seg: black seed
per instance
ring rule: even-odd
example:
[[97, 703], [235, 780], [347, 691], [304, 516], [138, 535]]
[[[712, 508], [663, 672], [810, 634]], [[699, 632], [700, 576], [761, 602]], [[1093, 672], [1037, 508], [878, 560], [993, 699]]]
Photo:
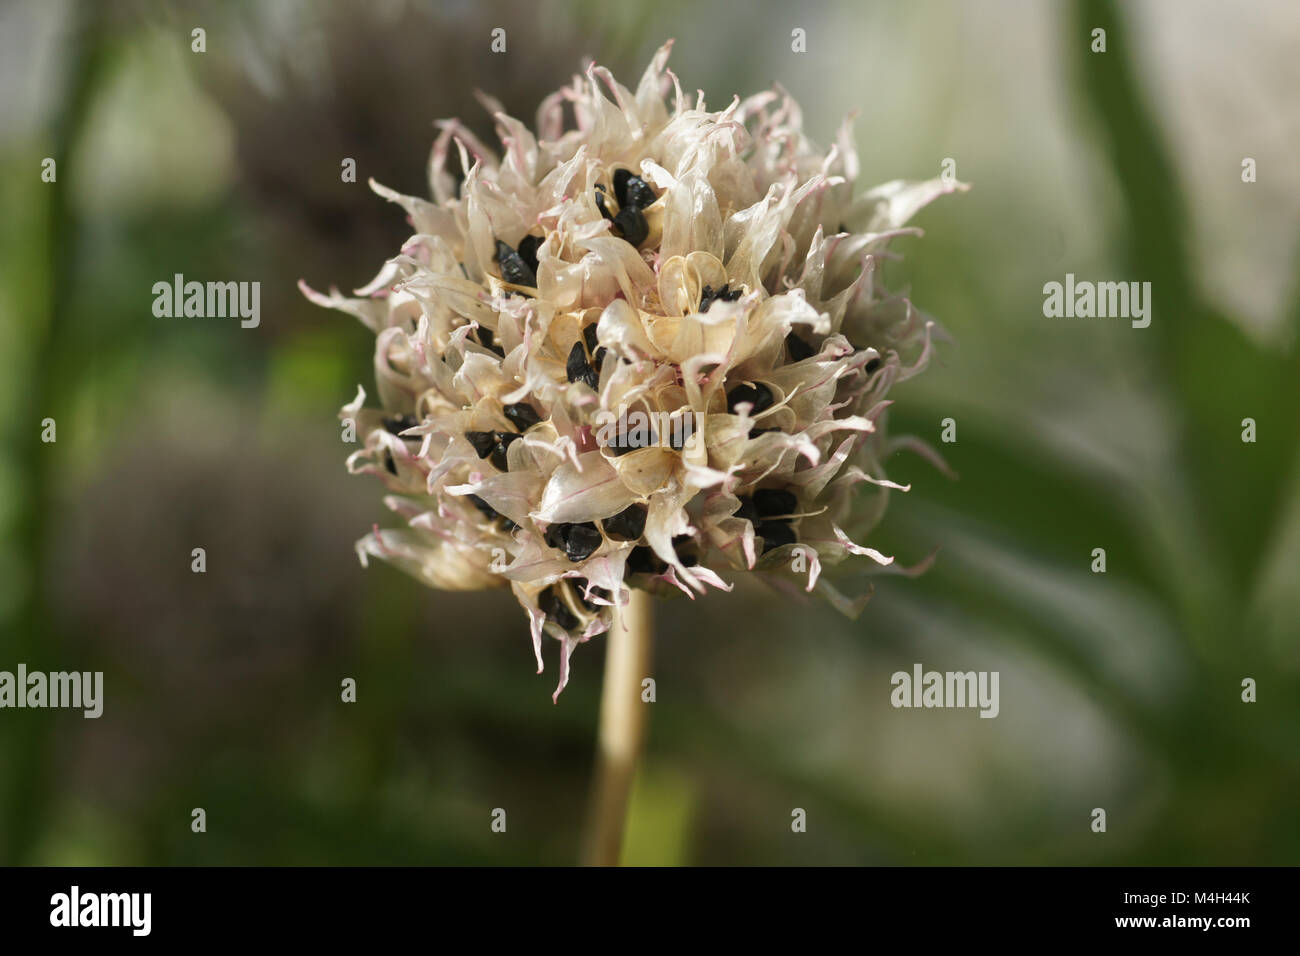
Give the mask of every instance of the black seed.
[[[775, 516], [787, 516], [793, 514], [799, 505], [796, 496], [788, 491], [777, 489], [760, 489], [754, 492], [753, 499], [754, 505], [760, 516], [765, 519]], [[790, 520], [788, 517], [780, 520]]]
[[872, 358], [865, 364], [865, 370], [868, 374], [872, 374], [880, 368], [882, 364], [880, 358]]
[[756, 533], [764, 539], [764, 545], [761, 553], [765, 553], [774, 548], [781, 546], [795, 543], [797, 539], [796, 533], [788, 522], [778, 521], [765, 521], [756, 527]]
[[498, 239], [496, 243], [496, 256], [500, 267], [502, 278], [509, 283], [522, 286], [535, 286], [537, 281], [533, 269], [529, 268], [520, 254], [504, 242]]
[[634, 207], [628, 206], [621, 209], [613, 219], [613, 225], [615, 233], [635, 247], [639, 246], [648, 236], [649, 228], [642, 213]]
[[492, 330], [484, 326], [480, 325], [476, 331], [477, 338], [482, 345], [499, 356], [504, 357], [504, 349], [500, 346], [496, 344], [494, 334]]
[[606, 534], [612, 538], [625, 541], [639, 539], [644, 532], [648, 511], [646, 505], [634, 503], [616, 515], [602, 520], [602, 526]]
[[727, 282], [719, 290], [714, 290], [712, 286], [706, 284], [702, 291], [700, 305], [698, 311], [702, 313], [707, 312], [712, 303], [717, 300], [730, 302], [738, 300], [743, 293], [742, 289], [731, 290]]
[[605, 219], [610, 220], [614, 218], [607, 209], [603, 187], [598, 184], [596, 188], [595, 199], [596, 204], [601, 214]]
[[566, 360], [566, 376], [570, 383], [580, 380], [590, 368], [586, 353], [582, 342], [575, 342]]
[[612, 177], [615, 194], [621, 208], [629, 208], [642, 209], [654, 202], [656, 197], [650, 186], [640, 177], [625, 169], [619, 169], [614, 172]]
[[620, 419], [619, 426], [615, 439], [605, 447], [618, 457], [639, 449], [651, 447], [657, 444], [658, 439], [651, 427], [631, 429], [627, 427], [626, 419]]
[[417, 426], [419, 422], [414, 415], [408, 414], [398, 416], [386, 417], [383, 422], [385, 430], [394, 435], [399, 435], [402, 431]]
[[739, 498], [740, 506], [734, 514], [734, 517], [740, 518], [751, 522], [757, 524], [758, 520], [758, 513], [751, 498], [747, 496], [743, 496]]
[[492, 464], [501, 471], [508, 471], [508, 464], [507, 451], [510, 444], [521, 437], [518, 433], [507, 432], [494, 432], [496, 441], [491, 454]]
[[595, 349], [592, 360], [593, 368], [598, 371], [604, 360], [607, 351], [605, 347], [602, 346]]
[[506, 451], [511, 443], [522, 436], [512, 432], [477, 431], [465, 432], [465, 436], [481, 459], [491, 457], [493, 465], [502, 471], [508, 470]]
[[649, 546], [637, 546], [632, 551], [627, 559], [626, 568], [629, 573], [662, 574], [667, 568], [667, 564], [660, 559]]
[[531, 405], [522, 402], [504, 406], [503, 410], [506, 417], [521, 433], [537, 424], [541, 421], [541, 417]]
[[728, 412], [735, 414], [737, 405], [741, 403], [752, 403], [750, 415], [756, 415], [766, 410], [773, 404], [774, 398], [770, 389], [761, 383], [743, 384], [734, 388], [727, 393]]
[[643, 209], [653, 203], [657, 198], [648, 183], [638, 176], [632, 176], [627, 181], [625, 198], [621, 201], [621, 205], [639, 209]]
[[612, 180], [614, 188], [614, 193], [621, 207], [629, 205], [627, 198], [627, 193], [628, 185], [634, 173], [627, 169], [616, 169], [612, 175]]
[[564, 630], [569, 630], [577, 626], [579, 621], [552, 587], [548, 588], [539, 595], [538, 605], [545, 615]]
[[524, 263], [535, 275], [538, 268], [537, 252], [543, 241], [543, 237], [532, 235], [527, 235], [520, 241], [517, 252]]
[[496, 435], [490, 431], [470, 431], [465, 433], [465, 436], [481, 459], [487, 458], [491, 454], [497, 443]]
[[677, 535], [672, 540], [674, 551], [678, 559], [684, 566], [689, 567], [697, 565], [699, 561], [694, 539], [691, 535]]
[[588, 360], [582, 340], [574, 343], [566, 361], [566, 376], [570, 383], [581, 381], [587, 383], [594, 391], [599, 389], [599, 377]]
[[615, 457], [621, 457], [629, 453], [646, 448], [653, 447], [656, 443], [656, 438], [652, 433], [643, 439], [627, 436], [605, 446]]
[[570, 561], [575, 563], [584, 560], [597, 550], [604, 540], [593, 522], [582, 523], [560, 523], [551, 525], [547, 530], [544, 537], [550, 547], [563, 550]]
[[764, 434], [781, 431], [780, 427], [762, 428], [756, 427], [751, 429], [747, 437], [752, 440]]
[[474, 494], [470, 494], [466, 496], [473, 506], [488, 519], [494, 519], [499, 516], [498, 512], [482, 498]]
[[499, 519], [504, 530], [511, 533], [519, 527], [516, 523], [501, 514], [479, 496], [471, 494], [466, 496], [474, 507], [490, 520]]
[[814, 348], [794, 333], [792, 332], [785, 338], [785, 343], [789, 352], [791, 359], [796, 362], [804, 360], [816, 354]]
[[385, 449], [385, 463], [386, 469], [392, 474], [397, 476], [398, 472], [394, 458], [390, 450]]
[[597, 324], [594, 323], [583, 329], [583, 338], [588, 351], [594, 353], [598, 346], [597, 328]]

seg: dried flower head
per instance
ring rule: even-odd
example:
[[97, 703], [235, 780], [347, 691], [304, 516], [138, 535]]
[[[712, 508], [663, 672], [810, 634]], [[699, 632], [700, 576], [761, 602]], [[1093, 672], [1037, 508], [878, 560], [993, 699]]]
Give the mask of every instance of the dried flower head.
[[[386, 558], [435, 588], [466, 589], [509, 586], [527, 612], [540, 671], [543, 632], [562, 641], [559, 694], [574, 646], [606, 631], [631, 587], [696, 593], [730, 586], [721, 575], [735, 570], [804, 571], [807, 584], [850, 613], [861, 607], [820, 578], [821, 567], [857, 554], [887, 565], [892, 559], [853, 541], [843, 529], [858, 484], [900, 488], [883, 477], [883, 416], [888, 388], [926, 366], [931, 327], [906, 299], [888, 294], [877, 279], [876, 260], [919, 207], [962, 184], [940, 180], [887, 183], [854, 198], [858, 162], [848, 121], [830, 150], [822, 153], [802, 133], [799, 106], [778, 89], [708, 112], [701, 94], [692, 104], [666, 65], [671, 43], [659, 50], [634, 93], [597, 65], [541, 103], [536, 135], [485, 96], [503, 146], [500, 158], [456, 120], [441, 123], [429, 166], [433, 203], [371, 186], [406, 210], [416, 234], [355, 299], [301, 288], [313, 302], [354, 314], [375, 332], [378, 409], [366, 409], [364, 388], [342, 411], [365, 445], [347, 459], [350, 472], [376, 474], [392, 493], [385, 502], [408, 523], [402, 530], [378, 530], [358, 541], [358, 554]], [[463, 182], [448, 167], [454, 153]]]

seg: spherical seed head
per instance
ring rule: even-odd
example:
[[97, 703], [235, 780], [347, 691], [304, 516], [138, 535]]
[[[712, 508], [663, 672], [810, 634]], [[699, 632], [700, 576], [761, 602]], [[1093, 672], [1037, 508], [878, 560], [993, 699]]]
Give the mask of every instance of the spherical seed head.
[[[921, 371], [930, 356], [930, 322], [879, 283], [875, 260], [916, 211], [937, 196], [966, 187], [949, 181], [891, 182], [855, 196], [858, 162], [847, 120], [830, 150], [820, 150], [802, 133], [799, 106], [779, 89], [734, 102], [718, 113], [688, 99], [666, 64], [671, 42], [659, 50], [634, 92], [597, 65], [540, 104], [536, 133], [483, 98], [496, 119], [500, 156], [454, 120], [441, 123], [429, 166], [433, 202], [371, 186], [406, 210], [415, 233], [357, 298], [302, 289], [313, 302], [354, 314], [376, 333], [375, 368], [380, 409], [367, 409], [364, 388], [342, 411], [364, 445], [347, 459], [350, 472], [376, 475], [392, 493], [385, 500], [408, 527], [375, 531], [357, 543], [361, 561], [379, 555], [438, 589], [509, 587], [529, 615], [539, 670], [544, 632], [562, 642], [559, 694], [574, 646], [609, 629], [614, 605], [627, 603], [631, 587], [695, 594], [730, 586], [721, 575], [753, 570], [800, 577], [849, 613], [862, 607], [821, 578], [821, 568], [857, 554], [887, 565], [892, 559], [853, 541], [844, 530], [858, 484], [877, 486], [881, 512], [890, 483], [883, 475], [885, 395], [894, 383]], [[572, 106], [576, 127], [565, 128], [564, 104]]]

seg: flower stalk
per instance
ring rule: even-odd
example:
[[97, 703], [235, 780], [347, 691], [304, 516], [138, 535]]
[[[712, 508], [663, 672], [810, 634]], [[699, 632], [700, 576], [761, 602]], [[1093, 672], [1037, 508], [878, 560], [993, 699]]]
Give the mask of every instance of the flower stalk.
[[585, 865], [612, 866], [619, 862], [630, 796], [637, 768], [645, 744], [648, 706], [643, 699], [643, 682], [650, 674], [653, 634], [653, 612], [650, 594], [634, 589], [630, 604], [616, 612], [616, 623], [607, 635], [607, 650], [599, 721], [596, 768], [582, 858]]

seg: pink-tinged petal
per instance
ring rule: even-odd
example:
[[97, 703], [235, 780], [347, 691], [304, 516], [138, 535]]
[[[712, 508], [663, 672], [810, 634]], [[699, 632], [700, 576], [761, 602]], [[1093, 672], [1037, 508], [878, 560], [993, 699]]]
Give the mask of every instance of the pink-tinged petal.
[[579, 455], [576, 463], [565, 462], [555, 469], [546, 485], [538, 509], [530, 515], [536, 520], [547, 522], [585, 522], [613, 516], [633, 503], [634, 497], [621, 480], [618, 473], [605, 459], [598, 450]]

